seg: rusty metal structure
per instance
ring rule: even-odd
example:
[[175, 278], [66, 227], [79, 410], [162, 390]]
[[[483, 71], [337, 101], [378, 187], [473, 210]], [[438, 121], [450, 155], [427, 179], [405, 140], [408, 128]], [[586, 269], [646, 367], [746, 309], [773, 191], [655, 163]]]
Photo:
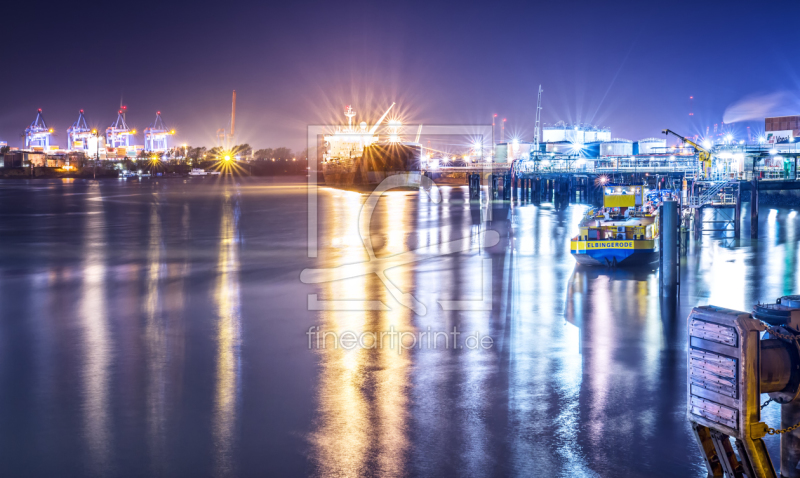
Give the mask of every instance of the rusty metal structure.
[[[757, 304], [751, 313], [710, 306], [695, 307], [688, 318], [688, 365], [687, 414], [710, 477], [778, 478], [764, 441], [765, 435], [781, 435], [780, 476], [790, 478], [800, 477], [800, 399], [800, 296], [785, 296], [770, 304]], [[773, 428], [762, 421], [761, 411], [770, 401], [781, 404], [781, 428]], [[761, 394], [768, 394], [770, 398], [761, 404]]]

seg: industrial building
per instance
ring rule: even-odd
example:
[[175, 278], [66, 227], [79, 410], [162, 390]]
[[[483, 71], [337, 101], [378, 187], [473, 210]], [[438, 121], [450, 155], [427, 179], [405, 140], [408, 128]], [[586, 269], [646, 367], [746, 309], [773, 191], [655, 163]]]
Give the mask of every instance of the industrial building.
[[640, 140], [634, 144], [633, 154], [647, 155], [656, 154], [667, 154], [667, 142], [665, 138], [646, 138], [641, 140]]
[[511, 142], [497, 143], [495, 146], [494, 162], [503, 163], [510, 162], [519, 159], [525, 159], [530, 158], [531, 154], [534, 150], [534, 142], [523, 142], [515, 140]]
[[544, 152], [552, 156], [558, 155], [561, 156], [571, 156], [579, 158], [597, 158], [599, 155], [601, 143], [596, 141], [586, 143], [567, 141], [559, 141], [557, 142], [548, 142], [544, 143]]
[[765, 133], [764, 142], [771, 144], [788, 143], [793, 143], [795, 137], [800, 136], [800, 116], [783, 116], [781, 117], [773, 117], [765, 118]]
[[629, 156], [633, 155], [633, 142], [626, 139], [616, 138], [609, 141], [605, 141], [600, 144], [600, 156]]
[[584, 144], [589, 143], [611, 141], [611, 131], [607, 128], [600, 128], [594, 125], [576, 124], [568, 124], [563, 122], [559, 122], [552, 126], [544, 126], [542, 130], [542, 142], [547, 143], [551, 143], [567, 141], [567, 142]]

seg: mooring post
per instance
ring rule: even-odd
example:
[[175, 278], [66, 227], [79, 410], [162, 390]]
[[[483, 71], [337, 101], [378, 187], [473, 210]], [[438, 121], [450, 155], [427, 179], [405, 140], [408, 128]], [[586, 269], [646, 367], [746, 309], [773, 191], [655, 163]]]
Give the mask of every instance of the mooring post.
[[751, 202], [750, 206], [751, 208], [750, 221], [751, 235], [751, 239], [758, 239], [758, 190], [759, 184], [757, 179], [756, 172], [754, 172], [751, 185]]
[[695, 241], [699, 241], [701, 236], [702, 220], [702, 207], [697, 207], [693, 209], [693, 227], [694, 237]]
[[734, 222], [734, 235], [736, 239], [740, 239], [741, 225], [741, 180], [736, 183], [738, 184], [735, 201]]
[[661, 219], [661, 234], [663, 243], [661, 268], [662, 285], [666, 293], [674, 293], [678, 280], [678, 225], [677, 202], [673, 201], [664, 201], [661, 206], [661, 211], [659, 215]]
[[[796, 468], [800, 460], [800, 435], [794, 432], [790, 432], [781, 434], [780, 447], [780, 473], [781, 477], [792, 478], [800, 478], [800, 469]], [[783, 429], [794, 426], [800, 421], [800, 400], [796, 400], [781, 405], [781, 428]]]

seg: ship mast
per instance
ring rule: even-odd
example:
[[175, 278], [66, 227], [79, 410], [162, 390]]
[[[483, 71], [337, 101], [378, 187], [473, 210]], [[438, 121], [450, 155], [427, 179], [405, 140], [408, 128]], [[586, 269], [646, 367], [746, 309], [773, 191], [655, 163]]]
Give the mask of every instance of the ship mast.
[[347, 130], [348, 132], [353, 131], [352, 120], [352, 119], [356, 114], [352, 109], [350, 105], [348, 105], [346, 110], [345, 111], [345, 115], [348, 119], [348, 126]]
[[540, 123], [540, 119], [542, 107], [541, 108], [542, 88], [539, 84], [538, 94], [536, 116], [535, 128], [534, 141], [534, 155], [537, 156], [539, 155], [539, 143]]

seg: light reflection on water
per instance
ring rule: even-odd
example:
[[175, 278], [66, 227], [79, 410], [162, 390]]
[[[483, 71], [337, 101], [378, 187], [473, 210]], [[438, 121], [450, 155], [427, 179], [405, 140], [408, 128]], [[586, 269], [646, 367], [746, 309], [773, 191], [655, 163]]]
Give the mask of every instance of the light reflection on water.
[[[657, 273], [651, 270], [578, 269], [569, 253], [569, 239], [587, 206], [574, 204], [560, 210], [550, 204], [495, 207], [488, 224], [486, 212], [464, 201], [465, 187], [444, 187], [440, 204], [416, 193], [392, 192], [378, 202], [370, 235], [378, 258], [411, 251], [419, 261], [387, 270], [387, 276], [401, 293], [411, 293], [428, 307], [420, 316], [398, 303], [372, 270], [357, 227], [364, 195], [330, 189], [320, 191], [320, 259], [306, 259], [304, 190], [244, 180], [240, 182], [151, 182], [116, 184], [78, 181], [38, 188], [34, 193], [0, 188], [0, 200], [25, 212], [0, 221], [6, 240], [2, 245], [0, 340], [0, 475], [189, 476], [319, 475], [324, 476], [705, 476], [685, 419], [686, 318], [691, 307], [708, 303], [748, 311], [754, 303], [798, 291], [797, 213], [783, 208], [764, 209], [760, 216], [761, 239], [751, 242], [745, 218], [740, 242], [703, 238], [702, 248], [693, 243], [683, 264], [679, 302], [660, 298]], [[332, 332], [433, 331], [479, 331], [495, 341], [490, 350], [324, 348], [308, 351], [308, 325]], [[482, 267], [491, 258], [492, 311], [445, 311], [437, 300], [480, 300], [483, 288]], [[348, 263], [365, 275], [308, 285], [299, 282], [300, 271], [308, 267], [329, 268]], [[476, 232], [489, 228], [501, 234], [500, 244], [487, 249]], [[462, 239], [463, 252], [439, 256], [445, 242]], [[772, 426], [779, 424], [779, 406], [766, 407], [763, 419]], [[318, 294], [322, 310], [308, 310], [308, 294]], [[381, 301], [389, 310], [358, 310], [372, 301]], [[768, 447], [777, 459], [777, 439], [768, 436]]]
[[[106, 280], [107, 252], [104, 247], [105, 219], [102, 214], [86, 215], [83, 241], [85, 249], [82, 276], [82, 286], [79, 309], [82, 321], [83, 367], [82, 373], [83, 391], [84, 438], [88, 452], [87, 463], [91, 473], [100, 476], [108, 473], [113, 448], [109, 398], [109, 375], [113, 352], [108, 321], [108, 309], [105, 286]], [[94, 212], [103, 209], [102, 203], [96, 202], [88, 207]]]
[[237, 413], [241, 383], [240, 377], [241, 369], [240, 357], [241, 335], [241, 313], [239, 275], [239, 207], [237, 194], [226, 189], [222, 207], [219, 237], [216, 288], [214, 296], [218, 318], [216, 335], [217, 339], [216, 379], [213, 418], [213, 428], [215, 448], [214, 465], [215, 476], [232, 476], [237, 473], [235, 456]]

